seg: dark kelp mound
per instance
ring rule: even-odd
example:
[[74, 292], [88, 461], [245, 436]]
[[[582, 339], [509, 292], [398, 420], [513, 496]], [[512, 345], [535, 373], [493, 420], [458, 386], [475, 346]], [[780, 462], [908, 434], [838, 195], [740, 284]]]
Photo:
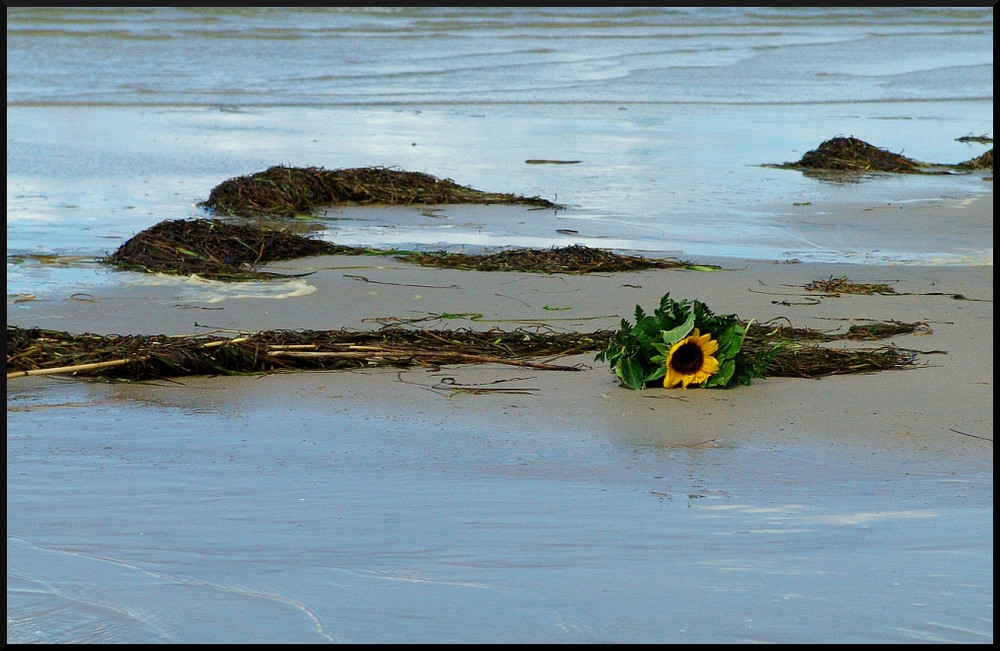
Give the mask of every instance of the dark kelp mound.
[[164, 221], [138, 234], [119, 247], [106, 261], [119, 269], [151, 273], [194, 274], [217, 280], [248, 280], [272, 278], [280, 275], [255, 270], [256, 266], [269, 262], [323, 254], [359, 253], [363, 250], [308, 238], [285, 231], [253, 225], [228, 224], [214, 220], [197, 219]]
[[872, 172], [921, 173], [926, 164], [872, 145], [854, 137], [836, 137], [822, 143], [816, 149], [806, 152], [799, 161], [792, 163], [785, 163], [776, 167], [788, 169], [833, 171], [838, 172]]
[[719, 267], [672, 260], [660, 260], [619, 254], [578, 245], [544, 250], [520, 249], [484, 255], [438, 252], [401, 252], [340, 245], [291, 233], [284, 229], [260, 224], [230, 224], [215, 220], [196, 219], [165, 221], [137, 234], [103, 261], [119, 269], [149, 273], [196, 274], [205, 278], [228, 281], [259, 280], [286, 276], [257, 270], [264, 263], [320, 255], [394, 255], [400, 260], [420, 265], [471, 270], [580, 274], [584, 273], [626, 271], [654, 268], [681, 268], [699, 270], [719, 269]]
[[449, 179], [442, 180], [428, 174], [377, 167], [330, 170], [314, 167], [302, 168], [275, 166], [262, 172], [230, 179], [213, 188], [208, 199], [200, 205], [225, 215], [255, 217], [259, 216], [284, 217], [307, 214], [320, 207], [335, 205], [391, 205], [468, 203], [479, 204], [523, 204], [544, 207], [556, 207], [553, 203], [538, 197], [528, 198], [511, 194], [488, 193], [456, 184]]
[[656, 268], [720, 269], [719, 267], [665, 259], [649, 259], [639, 256], [623, 255], [579, 245], [545, 249], [517, 249], [482, 255], [441, 252], [415, 252], [397, 256], [403, 260], [421, 265], [483, 271], [526, 271], [531, 272], [577, 274], [600, 272], [617, 272]]
[[[580, 370], [579, 366], [560, 365], [534, 360], [603, 350], [614, 338], [613, 330], [600, 330], [589, 333], [565, 333], [523, 329], [478, 331], [465, 329], [447, 330], [413, 329], [393, 326], [374, 331], [292, 331], [282, 330], [224, 336], [216, 334], [178, 336], [73, 334], [35, 328], [27, 329], [7, 325], [7, 379], [35, 375], [91, 376], [137, 380], [200, 375], [257, 373], [301, 369], [348, 369], [377, 366], [407, 367], [412, 366], [438, 367], [449, 364], [496, 363], [550, 370]], [[754, 324], [748, 329], [744, 347], [751, 352], [769, 349], [767, 376], [804, 378], [905, 368], [916, 364], [916, 352], [892, 347], [836, 349], [814, 343], [846, 339], [880, 339], [911, 331], [919, 325], [890, 322], [886, 328], [873, 323], [862, 333], [830, 334], [815, 330]]]
[[957, 168], [966, 170], [993, 169], [993, 149], [991, 149], [980, 156], [954, 166]]

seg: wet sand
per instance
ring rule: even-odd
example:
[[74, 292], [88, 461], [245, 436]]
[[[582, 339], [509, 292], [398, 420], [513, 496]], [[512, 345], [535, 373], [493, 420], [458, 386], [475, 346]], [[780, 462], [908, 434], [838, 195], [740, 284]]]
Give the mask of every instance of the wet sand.
[[[386, 258], [327, 256], [269, 265], [270, 271], [316, 273], [286, 282], [252, 287], [130, 274], [91, 293], [18, 303], [8, 296], [7, 324], [103, 333], [201, 333], [213, 330], [377, 328], [385, 320], [464, 315], [420, 322], [423, 327], [598, 329], [615, 327], [639, 305], [651, 311], [663, 294], [702, 300], [717, 312], [834, 331], [871, 319], [926, 323], [933, 332], [894, 337], [891, 344], [922, 351], [917, 368], [810, 380], [773, 378], [726, 390], [626, 390], [592, 354], [561, 358], [580, 371], [548, 371], [493, 365], [280, 374], [116, 384], [51, 377], [8, 380], [8, 641], [345, 642], [799, 642], [993, 641], [993, 265], [854, 265], [718, 259], [722, 272], [663, 270], [581, 276], [468, 272], [419, 267]], [[927, 231], [950, 224], [974, 224], [992, 237], [992, 197], [960, 206], [945, 201], [911, 205]], [[900, 295], [815, 295], [801, 286], [831, 276], [891, 284]], [[839, 219], [871, 220], [871, 206], [854, 206]]]

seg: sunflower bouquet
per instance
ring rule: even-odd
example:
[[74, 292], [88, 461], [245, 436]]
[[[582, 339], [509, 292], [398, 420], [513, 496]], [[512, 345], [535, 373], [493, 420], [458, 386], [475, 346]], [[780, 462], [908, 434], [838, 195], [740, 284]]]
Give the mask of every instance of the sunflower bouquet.
[[715, 315], [702, 301], [676, 301], [666, 293], [652, 315], [647, 315], [640, 306], [636, 306], [634, 325], [623, 319], [611, 342], [595, 357], [599, 361], [607, 361], [624, 386], [637, 390], [661, 381], [665, 389], [677, 386], [725, 387], [734, 382], [749, 384], [753, 377], [764, 377], [770, 359], [767, 350], [750, 355], [742, 349], [749, 324], [741, 322], [737, 315]]

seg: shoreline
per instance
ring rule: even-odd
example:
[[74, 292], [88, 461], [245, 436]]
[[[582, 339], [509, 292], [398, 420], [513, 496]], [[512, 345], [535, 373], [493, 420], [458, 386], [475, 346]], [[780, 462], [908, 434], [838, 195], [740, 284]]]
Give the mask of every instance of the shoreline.
[[[532, 328], [584, 332], [617, 328], [622, 317], [630, 320], [637, 304], [649, 313], [666, 291], [677, 299], [700, 299], [717, 314], [834, 332], [867, 320], [927, 323], [932, 334], [916, 333], [865, 344], [944, 352], [918, 356], [919, 366], [905, 370], [804, 380], [771, 378], [724, 390], [647, 390], [635, 393], [620, 387], [605, 364], [594, 362], [592, 353], [553, 362], [589, 365], [584, 372], [532, 372], [541, 384], [540, 396], [521, 405], [544, 423], [557, 424], [548, 411], [583, 427], [611, 428], [614, 420], [594, 413], [625, 413], [640, 400], [651, 404], [678, 399], [701, 406], [689, 414], [691, 429], [711, 403], [723, 401], [765, 429], [797, 428], [831, 433], [827, 414], [843, 404], [835, 430], [899, 433], [921, 425], [926, 445], [943, 446], [937, 435], [953, 430], [980, 437], [992, 436], [992, 266], [878, 266], [729, 260], [722, 271], [693, 271], [673, 269], [581, 275], [484, 272], [423, 267], [399, 261], [348, 256], [319, 256], [266, 265], [265, 270], [287, 273], [314, 272], [307, 277], [267, 283], [228, 283], [159, 275], [143, 279], [153, 284], [107, 286], [80, 297], [8, 305], [8, 325], [100, 334], [198, 334], [276, 330], [376, 330], [384, 325], [401, 324], [421, 328], [466, 328], [474, 330]], [[828, 295], [804, 290], [805, 283], [843, 276], [856, 283], [888, 283], [898, 295]], [[447, 366], [445, 370], [474, 384], [519, 371], [488, 365]], [[394, 410], [391, 388], [371, 388], [358, 398], [380, 409]], [[824, 405], [811, 414], [776, 415], [772, 405], [799, 404], [812, 400]], [[633, 425], [641, 431], [656, 430], [655, 418], [637, 416]], [[729, 420], [712, 427], [713, 435], [733, 425]], [[8, 389], [24, 387], [24, 379], [12, 379]], [[610, 399], [607, 408], [588, 407], [583, 395], [596, 406]], [[383, 369], [386, 378], [395, 378], [395, 369]]]

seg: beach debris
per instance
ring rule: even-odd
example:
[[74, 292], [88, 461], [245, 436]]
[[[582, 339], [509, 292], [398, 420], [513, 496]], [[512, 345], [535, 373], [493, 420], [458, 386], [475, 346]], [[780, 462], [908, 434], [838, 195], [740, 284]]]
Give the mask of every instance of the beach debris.
[[196, 274], [204, 278], [225, 281], [265, 280], [290, 276], [259, 270], [264, 263], [320, 255], [391, 255], [402, 261], [419, 265], [468, 270], [579, 274], [661, 268], [713, 271], [722, 267], [669, 259], [650, 259], [576, 245], [543, 249], [515, 249], [480, 255], [459, 253], [386, 250], [341, 245], [292, 233], [285, 227], [256, 223], [237, 224], [207, 219], [166, 220], [132, 237], [103, 261], [121, 270], [182, 275]]
[[775, 167], [794, 169], [864, 172], [920, 173], [927, 164], [920, 162], [872, 145], [853, 136], [849, 137], [838, 136], [823, 142], [816, 148], [805, 153], [799, 161], [784, 163]]
[[42, 253], [27, 253], [23, 254], [11, 254], [6, 257], [9, 264], [30, 264], [40, 266], [71, 267], [77, 267], [88, 266], [98, 261], [93, 256], [75, 255], [66, 255]]
[[581, 160], [569, 160], [547, 159], [527, 159], [524, 163], [531, 165], [569, 165], [578, 164], [582, 162]]
[[816, 148], [805, 153], [799, 161], [764, 165], [773, 168], [799, 170], [809, 174], [815, 173], [842, 180], [857, 180], [857, 176], [872, 173], [933, 174], [966, 173], [980, 169], [992, 169], [992, 149], [978, 157], [956, 164], [922, 162], [875, 146], [854, 137], [837, 136], [822, 143]]
[[956, 165], [957, 168], [962, 169], [974, 170], [983, 169], [993, 169], [993, 150], [992, 148], [980, 156], [972, 158], [968, 161]]
[[878, 321], [865, 324], [851, 324], [846, 332], [829, 332], [806, 328], [798, 328], [788, 325], [763, 324], [755, 322], [747, 324], [747, 336], [752, 341], [760, 340], [798, 342], [811, 341], [815, 342], [852, 341], [867, 341], [883, 339], [904, 334], [932, 334], [931, 328], [924, 322], [907, 323], [894, 320]]
[[289, 330], [181, 336], [157, 335], [111, 335], [81, 334], [7, 326], [7, 379], [31, 375], [90, 375], [138, 380], [198, 375], [260, 373], [298, 369], [352, 369], [382, 366], [405, 367], [413, 366], [436, 367], [449, 364], [492, 363], [529, 367], [544, 370], [581, 370], [577, 367], [548, 363], [537, 358], [569, 355], [593, 350], [604, 342], [608, 333], [562, 333], [524, 329], [510, 331], [461, 329], [449, 330], [413, 329], [391, 326], [374, 331], [332, 330]]
[[962, 137], [956, 138], [956, 141], [961, 142], [975, 142], [983, 144], [992, 144], [994, 139], [986, 134], [976, 136], [970, 133], [970, 134]]
[[862, 294], [866, 295], [877, 294], [887, 295], [897, 293], [890, 285], [883, 283], [856, 283], [845, 277], [835, 277], [831, 275], [827, 280], [816, 280], [802, 286], [806, 290], [834, 295], [847, 294]]
[[708, 388], [750, 383], [753, 378], [780, 377], [820, 377], [837, 374], [866, 373], [907, 367], [916, 363], [916, 352], [891, 346], [873, 348], [835, 348], [824, 344], [843, 340], [858, 341], [878, 340], [927, 328], [924, 323], [880, 322], [851, 327], [845, 333], [832, 333], [811, 329], [769, 325], [739, 319], [736, 314], [716, 315], [699, 300], [676, 301], [666, 293], [652, 314], [646, 314], [640, 305], [635, 308], [635, 325], [625, 319], [596, 356], [596, 361], [607, 361], [623, 386], [635, 390], [660, 385], [666, 388], [696, 386]]
[[982, 302], [986, 302], [991, 299], [969, 298], [962, 294], [949, 292], [898, 292], [887, 283], [856, 283], [844, 277], [835, 277], [831, 275], [827, 280], [817, 280], [800, 286], [809, 291], [826, 293], [826, 298], [838, 297], [843, 294], [850, 294], [894, 296], [947, 296], [957, 300], [962, 300]]
[[[353, 369], [375, 367], [438, 367], [451, 364], [504, 364], [544, 370], [582, 370], [584, 366], [553, 364], [552, 358], [597, 351], [605, 355], [620, 339], [620, 331], [557, 332], [543, 326], [511, 330], [425, 329], [389, 325], [373, 331], [337, 330], [273, 330], [254, 333], [216, 330], [200, 335], [116, 335], [82, 334], [7, 325], [7, 379], [40, 375], [61, 375], [130, 380], [143, 380], [204, 375], [259, 374], [279, 371]], [[836, 340], [883, 339], [906, 331], [913, 323], [881, 328], [872, 323], [863, 338], [849, 331], [841, 334], [739, 321], [738, 327], [746, 332], [739, 353], [757, 365], [751, 370], [759, 376], [812, 378], [838, 374], [865, 373], [904, 368], [916, 364], [916, 352], [894, 347], [837, 349], [822, 345]], [[709, 328], [698, 334], [717, 341]], [[707, 349], [704, 342], [695, 344], [704, 353]]]
[[886, 370], [903, 369], [916, 363], [917, 352], [892, 346], [885, 346], [866, 349], [844, 348], [837, 349], [821, 346], [811, 346], [799, 344], [787, 344], [769, 360], [766, 376], [775, 377], [810, 378], [849, 374], [868, 374]]
[[139, 233], [127, 241], [104, 261], [120, 270], [183, 275], [196, 274], [204, 278], [225, 281], [262, 280], [286, 276], [257, 270], [259, 266], [268, 262], [325, 254], [362, 254], [366, 250], [343, 246], [294, 234], [285, 229], [277, 229], [254, 224], [231, 224], [218, 220], [193, 219], [163, 221]]
[[431, 266], [480, 271], [514, 271], [548, 273], [578, 274], [600, 272], [616, 272], [652, 269], [720, 270], [721, 267], [671, 259], [651, 259], [640, 256], [626, 255], [579, 245], [541, 249], [520, 248], [479, 255], [443, 252], [412, 252], [399, 255], [399, 259], [425, 266]]
[[208, 199], [199, 205], [223, 215], [253, 217], [292, 217], [311, 214], [315, 210], [326, 206], [349, 205], [472, 204], [518, 204], [557, 208], [556, 204], [540, 197], [527, 197], [511, 194], [485, 192], [457, 184], [449, 179], [440, 179], [428, 174], [383, 167], [373, 167], [327, 170], [320, 167], [291, 167], [278, 165], [260, 172], [227, 180], [212, 189]]

